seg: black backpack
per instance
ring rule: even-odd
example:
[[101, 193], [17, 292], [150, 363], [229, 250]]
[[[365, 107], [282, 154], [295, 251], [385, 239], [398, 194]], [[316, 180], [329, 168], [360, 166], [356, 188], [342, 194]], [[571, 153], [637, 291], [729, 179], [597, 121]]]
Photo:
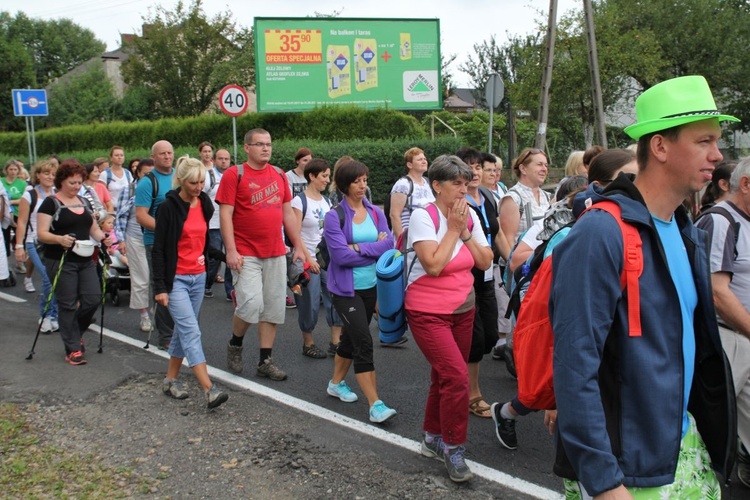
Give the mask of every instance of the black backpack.
[[[414, 187], [414, 183], [412, 179], [407, 175], [400, 178], [399, 180], [403, 179], [407, 179], [409, 184], [409, 191], [407, 195], [406, 205], [404, 206], [409, 209], [409, 213], [413, 212], [412, 198]], [[388, 228], [392, 230], [392, 223], [390, 218], [391, 206], [391, 193], [389, 193], [385, 199], [384, 204], [384, 212], [386, 216], [386, 220]]]

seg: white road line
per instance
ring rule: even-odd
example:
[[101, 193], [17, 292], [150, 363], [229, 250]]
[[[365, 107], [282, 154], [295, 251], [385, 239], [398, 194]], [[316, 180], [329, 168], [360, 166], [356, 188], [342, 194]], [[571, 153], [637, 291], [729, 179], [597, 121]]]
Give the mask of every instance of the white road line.
[[13, 303], [23, 303], [28, 301], [26, 299], [22, 299], [13, 295], [8, 294], [1, 292], [0, 293], [0, 298]]
[[[210, 377], [223, 382], [268, 398], [293, 408], [394, 445], [398, 446], [419, 454], [421, 443], [384, 430], [378, 427], [358, 421], [319, 406], [256, 383], [244, 378], [209, 365], [208, 370]], [[551, 499], [558, 500], [564, 498], [560, 493], [510, 475], [471, 460], [466, 460], [475, 475], [521, 493], [541, 499]], [[104, 328], [104, 334], [108, 337], [138, 348], [144, 348], [144, 342], [108, 329]], [[152, 346], [147, 352], [168, 359], [170, 355]], [[101, 328], [97, 325], [91, 325], [90, 330], [98, 334]]]

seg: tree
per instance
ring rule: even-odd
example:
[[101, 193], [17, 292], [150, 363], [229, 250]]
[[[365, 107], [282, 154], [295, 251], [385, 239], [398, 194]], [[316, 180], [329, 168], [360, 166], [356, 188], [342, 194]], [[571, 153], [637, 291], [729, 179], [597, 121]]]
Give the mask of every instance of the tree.
[[10, 39], [20, 41], [32, 57], [37, 85], [45, 86], [54, 79], [61, 76], [92, 58], [100, 55], [105, 51], [106, 47], [104, 43], [96, 39], [94, 33], [78, 25], [69, 19], [49, 20], [33, 19], [20, 12], [14, 17], [4, 11], [0, 16], [0, 28]]
[[17, 40], [8, 39], [0, 33], [0, 97], [0, 130], [18, 130], [24, 120], [14, 117], [12, 102], [9, 98], [13, 89], [34, 87], [35, 79], [32, 59], [21, 42]]
[[110, 121], [115, 118], [114, 114], [117, 101], [112, 83], [107, 77], [101, 61], [95, 61], [85, 70], [78, 74], [68, 76], [50, 87], [49, 98], [56, 104], [50, 107], [49, 115], [44, 121], [45, 125], [54, 126], [81, 124], [87, 124], [97, 121]]
[[205, 112], [214, 102], [217, 94], [223, 86], [231, 82], [250, 87], [254, 80], [253, 33], [236, 25], [229, 12], [219, 14], [210, 19], [203, 13], [201, 0], [196, 0], [187, 8], [180, 1], [173, 12], [159, 6], [151, 17], [143, 17], [147, 28], [141, 37], [135, 39], [132, 48], [133, 54], [123, 65], [122, 70], [125, 82], [131, 85], [141, 84], [148, 89], [153, 100], [154, 110], [158, 116], [189, 116]]

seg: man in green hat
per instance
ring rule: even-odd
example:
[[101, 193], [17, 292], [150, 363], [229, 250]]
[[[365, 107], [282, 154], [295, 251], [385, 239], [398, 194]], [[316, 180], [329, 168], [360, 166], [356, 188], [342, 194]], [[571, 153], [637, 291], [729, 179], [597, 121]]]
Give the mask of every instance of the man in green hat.
[[[554, 355], [554, 384], [558, 409], [555, 473], [565, 478], [566, 498], [719, 498], [720, 490], [715, 471], [726, 478], [731, 473], [736, 453], [736, 409], [729, 368], [721, 347], [712, 295], [705, 234], [693, 225], [681, 203], [711, 180], [714, 163], [723, 159], [718, 147], [721, 136], [720, 121], [737, 121], [735, 117], [719, 114], [706, 80], [698, 75], [667, 80], [645, 91], [636, 101], [637, 123], [624, 130], [638, 142], [638, 177], [622, 174], [603, 191], [591, 188], [584, 196], [586, 206], [608, 199], [620, 205], [623, 221], [636, 227], [640, 236], [643, 268], [636, 287], [629, 285], [623, 290], [620, 281], [625, 259], [622, 231], [611, 215], [595, 208], [584, 214], [553, 253], [553, 281], [550, 298], [550, 315], [555, 336]], [[628, 300], [638, 300], [641, 330], [629, 328]]]

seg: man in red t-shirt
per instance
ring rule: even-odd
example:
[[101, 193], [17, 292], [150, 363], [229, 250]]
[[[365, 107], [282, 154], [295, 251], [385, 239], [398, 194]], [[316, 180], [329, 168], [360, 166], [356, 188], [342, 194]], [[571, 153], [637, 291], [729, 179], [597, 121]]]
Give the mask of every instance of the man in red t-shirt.
[[220, 206], [220, 228], [226, 251], [226, 264], [232, 271], [235, 284], [236, 306], [233, 321], [233, 334], [228, 346], [228, 368], [236, 373], [242, 372], [242, 341], [250, 325], [258, 322], [260, 359], [257, 370], [258, 375], [276, 380], [285, 380], [286, 374], [274, 364], [271, 355], [276, 333], [276, 325], [285, 321], [286, 267], [285, 247], [281, 229], [285, 226], [294, 249], [293, 260], [304, 260], [299, 224], [291, 207], [291, 193], [283, 171], [269, 163], [272, 149], [271, 136], [265, 129], [252, 129], [243, 137], [247, 160], [243, 165], [230, 167], [223, 174], [215, 200]]

